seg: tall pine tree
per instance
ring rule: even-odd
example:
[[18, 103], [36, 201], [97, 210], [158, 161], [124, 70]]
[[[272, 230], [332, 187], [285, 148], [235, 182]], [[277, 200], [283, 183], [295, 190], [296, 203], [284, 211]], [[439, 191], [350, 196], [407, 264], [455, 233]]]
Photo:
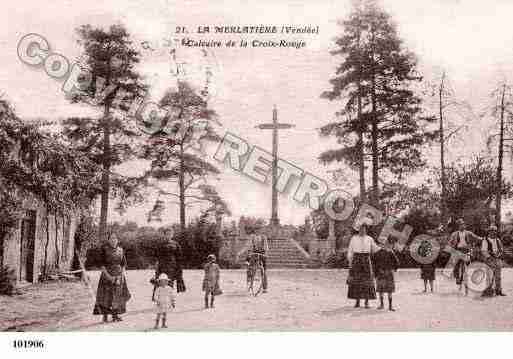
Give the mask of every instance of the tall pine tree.
[[[176, 89], [169, 90], [160, 101], [160, 106], [167, 111], [165, 118], [161, 119], [161, 125], [164, 130], [149, 137], [147, 143], [143, 148], [142, 157], [151, 162], [150, 169], [145, 177], [153, 178], [162, 183], [168, 183], [177, 182], [178, 193], [159, 189], [159, 196], [170, 196], [178, 199], [180, 222], [180, 230], [186, 230], [186, 207], [198, 203], [204, 202], [215, 203], [212, 199], [213, 188], [206, 186], [206, 178], [210, 175], [219, 174], [219, 170], [213, 165], [204, 159], [200, 152], [203, 141], [219, 141], [220, 137], [216, 133], [212, 124], [216, 119], [217, 115], [209, 106], [204, 97], [196, 91], [186, 81], [178, 81]], [[161, 199], [158, 208], [161, 212], [164, 204]]]
[[83, 47], [82, 64], [84, 68], [84, 77], [89, 77], [89, 85], [70, 94], [71, 101], [75, 103], [86, 103], [98, 108], [101, 112], [97, 118], [71, 118], [64, 122], [65, 129], [64, 133], [70, 139], [77, 149], [89, 154], [90, 159], [102, 166], [101, 190], [101, 207], [99, 235], [100, 239], [104, 239], [106, 230], [109, 204], [112, 184], [111, 175], [112, 167], [130, 159], [135, 155], [133, 139], [140, 133], [131, 125], [129, 110], [131, 103], [144, 94], [146, 88], [135, 68], [139, 61], [139, 53], [134, 49], [128, 31], [121, 25], [112, 25], [107, 31], [100, 28], [94, 28], [89, 25], [83, 25], [76, 30], [79, 37], [78, 43]]
[[[371, 201], [374, 205], [379, 206], [380, 191], [379, 184], [385, 175], [390, 175], [400, 180], [406, 175], [424, 166], [425, 162], [422, 158], [420, 149], [426, 142], [434, 139], [437, 132], [429, 129], [427, 125], [436, 119], [422, 115], [421, 100], [413, 91], [414, 84], [422, 80], [416, 72], [416, 56], [405, 48], [389, 15], [373, 1], [356, 1], [351, 15], [342, 23], [345, 32], [336, 39], [336, 49], [330, 54], [344, 58], [337, 68], [335, 76], [330, 81], [332, 88], [322, 93], [321, 97], [342, 102], [344, 106], [336, 113], [338, 120], [321, 127], [321, 135], [337, 137], [342, 147], [321, 153], [320, 158], [322, 163], [343, 162], [360, 168], [360, 191], [365, 191], [365, 162], [370, 160], [372, 169], [371, 176], [372, 180]], [[365, 193], [361, 193], [361, 197], [365, 198]]]

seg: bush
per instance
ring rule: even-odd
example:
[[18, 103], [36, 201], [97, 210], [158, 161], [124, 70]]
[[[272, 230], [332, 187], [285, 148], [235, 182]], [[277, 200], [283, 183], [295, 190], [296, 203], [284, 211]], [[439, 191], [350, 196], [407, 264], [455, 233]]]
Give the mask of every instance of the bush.
[[15, 285], [16, 279], [15, 272], [13, 269], [9, 269], [9, 268], [4, 266], [0, 268], [0, 295], [12, 295], [16, 293], [16, 289]]

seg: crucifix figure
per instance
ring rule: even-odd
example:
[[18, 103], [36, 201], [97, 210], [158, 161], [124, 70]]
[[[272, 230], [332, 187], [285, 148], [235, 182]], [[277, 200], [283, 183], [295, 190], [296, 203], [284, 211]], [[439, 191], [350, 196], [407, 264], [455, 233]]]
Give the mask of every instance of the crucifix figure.
[[272, 206], [271, 217], [270, 222], [271, 228], [275, 229], [279, 227], [278, 208], [278, 192], [276, 187], [278, 179], [278, 129], [288, 129], [294, 127], [294, 125], [282, 123], [278, 123], [276, 106], [274, 106], [273, 111], [273, 122], [258, 125], [257, 128], [262, 129], [272, 129], [273, 131], [272, 153], [273, 157], [272, 168]]

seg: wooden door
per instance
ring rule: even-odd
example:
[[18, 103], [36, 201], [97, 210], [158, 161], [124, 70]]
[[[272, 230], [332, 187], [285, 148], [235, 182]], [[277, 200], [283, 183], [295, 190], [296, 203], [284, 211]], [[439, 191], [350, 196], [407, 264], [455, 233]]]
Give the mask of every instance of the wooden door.
[[36, 211], [27, 211], [26, 215], [21, 222], [21, 233], [20, 256], [19, 279], [30, 282], [34, 282], [34, 271], [35, 249], [35, 238], [36, 228], [35, 224], [36, 220]]

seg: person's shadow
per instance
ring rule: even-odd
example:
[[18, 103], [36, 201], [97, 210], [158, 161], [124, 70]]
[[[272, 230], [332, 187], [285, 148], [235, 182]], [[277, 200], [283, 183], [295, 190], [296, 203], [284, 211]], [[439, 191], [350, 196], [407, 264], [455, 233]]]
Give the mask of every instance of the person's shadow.
[[324, 316], [328, 317], [335, 316], [343, 314], [353, 312], [351, 311], [357, 310], [351, 305], [347, 305], [349, 306], [345, 306], [331, 310], [325, 310], [320, 312], [321, 315]]
[[247, 297], [250, 293], [247, 291], [239, 291], [235, 292], [231, 292], [225, 293], [224, 292], [223, 297], [233, 298], [242, 297]]

